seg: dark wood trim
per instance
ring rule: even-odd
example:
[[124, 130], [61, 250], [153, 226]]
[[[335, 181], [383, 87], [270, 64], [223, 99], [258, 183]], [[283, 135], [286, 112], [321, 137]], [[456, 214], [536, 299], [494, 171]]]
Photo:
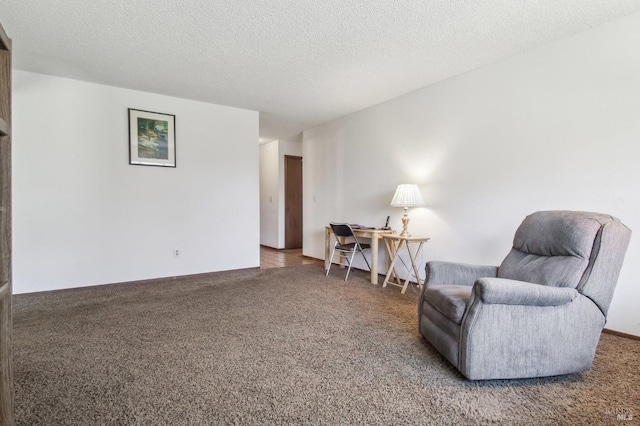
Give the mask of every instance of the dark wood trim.
[[11, 50], [11, 40], [6, 33], [1, 24], [0, 27], [0, 49], [5, 50]]
[[0, 136], [6, 136], [10, 134], [10, 127], [6, 121], [0, 117]]
[[12, 228], [11, 175], [11, 153], [12, 149], [11, 126], [11, 92], [12, 88], [11, 73], [12, 43], [1, 24], [0, 26], [0, 281], [1, 285], [0, 290], [0, 424], [10, 426], [14, 424], [13, 354], [12, 345], [12, 335], [13, 331], [12, 320], [12, 241], [11, 234]]
[[605, 333], [617, 336], [634, 340], [639, 340], [640, 342], [640, 336], [638, 336], [613, 330], [607, 329], [603, 329], [604, 334]]

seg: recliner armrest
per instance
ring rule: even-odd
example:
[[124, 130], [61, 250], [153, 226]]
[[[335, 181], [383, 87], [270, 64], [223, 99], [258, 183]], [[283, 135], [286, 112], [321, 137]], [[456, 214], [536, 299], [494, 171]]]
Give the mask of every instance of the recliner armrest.
[[425, 286], [434, 285], [463, 285], [472, 286], [476, 280], [480, 278], [497, 276], [497, 266], [475, 265], [449, 262], [439, 261], [429, 261], [425, 267], [426, 273]]
[[490, 304], [522, 305], [533, 306], [557, 306], [569, 303], [577, 297], [578, 293], [576, 289], [563, 287], [555, 287], [508, 279], [498, 278], [481, 278], [476, 281], [474, 285], [474, 293], [483, 303]]

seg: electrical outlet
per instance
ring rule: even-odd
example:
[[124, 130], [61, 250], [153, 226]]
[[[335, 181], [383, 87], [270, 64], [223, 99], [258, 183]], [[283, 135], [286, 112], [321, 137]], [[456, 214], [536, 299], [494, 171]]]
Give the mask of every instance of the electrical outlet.
[[173, 257], [175, 258], [179, 258], [180, 256], [180, 249], [175, 248], [174, 250], [173, 248]]

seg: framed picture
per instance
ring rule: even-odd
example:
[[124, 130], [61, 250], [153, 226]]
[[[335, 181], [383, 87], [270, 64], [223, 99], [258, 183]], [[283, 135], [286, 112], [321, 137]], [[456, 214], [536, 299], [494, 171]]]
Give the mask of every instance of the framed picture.
[[175, 128], [175, 115], [139, 110], [129, 108], [129, 163], [133, 165], [162, 166], [160, 167], [176, 167]]

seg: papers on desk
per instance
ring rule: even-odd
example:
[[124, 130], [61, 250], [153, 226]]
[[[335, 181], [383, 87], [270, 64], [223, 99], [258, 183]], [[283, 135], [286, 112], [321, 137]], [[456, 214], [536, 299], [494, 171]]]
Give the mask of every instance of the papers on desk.
[[376, 229], [375, 227], [365, 226], [357, 224], [348, 224], [350, 225], [352, 229], [360, 229], [365, 230], [372, 229]]

